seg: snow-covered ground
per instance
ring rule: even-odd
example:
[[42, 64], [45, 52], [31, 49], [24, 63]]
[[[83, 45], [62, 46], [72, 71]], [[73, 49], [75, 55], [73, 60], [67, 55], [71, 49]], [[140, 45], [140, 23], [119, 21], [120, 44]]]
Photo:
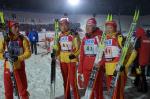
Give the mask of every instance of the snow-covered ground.
[[[28, 81], [28, 90], [30, 93], [30, 99], [50, 99], [50, 66], [51, 60], [50, 55], [47, 55], [43, 57], [42, 58], [40, 53], [47, 51], [39, 47], [38, 48], [38, 55], [32, 55], [30, 59], [26, 60], [26, 69]], [[125, 98], [128, 99], [150, 99], [150, 91], [146, 94], [144, 94], [138, 93], [131, 83], [131, 80], [128, 80], [127, 87], [126, 85], [125, 92]], [[56, 83], [56, 99], [63, 99], [63, 84], [62, 77], [60, 72], [59, 63], [56, 64], [58, 64], [57, 66]], [[4, 99], [4, 93], [3, 76], [3, 63], [4, 62], [0, 61], [0, 99]], [[105, 95], [105, 99], [107, 99], [106, 96], [107, 98], [106, 93]], [[80, 92], [84, 92], [82, 91], [80, 90]], [[107, 92], [103, 92], [105, 93]], [[82, 94], [83, 96], [83, 93]]]
[[[28, 81], [28, 90], [30, 93], [30, 98], [33, 99], [51, 99], [49, 98], [50, 96], [50, 86], [49, 88], [50, 84], [50, 63], [51, 61], [49, 56], [47, 55], [43, 57], [42, 58], [40, 53], [38, 54], [40, 55], [32, 55], [30, 59], [26, 60], [26, 70]], [[63, 95], [63, 85], [62, 78], [61, 76], [59, 67], [56, 68], [58, 68], [57, 71], [58, 73], [56, 74], [57, 78], [56, 83], [56, 96], [60, 96]], [[0, 61], [0, 99], [4, 99], [4, 93], [3, 76], [3, 63], [4, 62]], [[41, 48], [38, 48], [38, 52], [43, 52], [45, 51], [43, 50], [41, 51]]]

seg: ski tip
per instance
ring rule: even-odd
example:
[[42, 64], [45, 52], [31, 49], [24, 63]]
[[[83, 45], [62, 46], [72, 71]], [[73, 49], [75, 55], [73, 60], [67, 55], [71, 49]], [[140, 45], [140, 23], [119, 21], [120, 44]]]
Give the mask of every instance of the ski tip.
[[113, 17], [112, 14], [108, 14], [106, 19], [106, 23], [108, 21], [112, 21]]
[[112, 21], [113, 17], [111, 13], [109, 21]]
[[138, 9], [137, 11], [136, 22], [138, 20], [140, 15], [140, 11]]
[[110, 15], [108, 13], [106, 20], [106, 22], [110, 20], [109, 19]]
[[133, 20], [134, 22], [136, 20], [137, 10], [135, 10]]
[[136, 22], [138, 21], [140, 12], [139, 9], [136, 9], [134, 14], [133, 21]]
[[4, 20], [4, 16], [3, 12], [0, 12], [0, 15], [1, 23], [5, 23]]
[[57, 28], [59, 27], [59, 20], [57, 19], [56, 18], [54, 24], [56, 29]]

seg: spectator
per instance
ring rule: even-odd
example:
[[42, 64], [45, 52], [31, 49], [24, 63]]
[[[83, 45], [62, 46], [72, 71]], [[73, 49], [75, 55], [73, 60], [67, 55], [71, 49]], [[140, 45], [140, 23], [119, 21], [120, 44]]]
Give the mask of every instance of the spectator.
[[39, 39], [37, 31], [34, 29], [32, 29], [31, 33], [30, 31], [28, 36], [29, 40], [30, 40], [32, 53], [36, 53], [34, 54], [37, 55], [37, 43]]

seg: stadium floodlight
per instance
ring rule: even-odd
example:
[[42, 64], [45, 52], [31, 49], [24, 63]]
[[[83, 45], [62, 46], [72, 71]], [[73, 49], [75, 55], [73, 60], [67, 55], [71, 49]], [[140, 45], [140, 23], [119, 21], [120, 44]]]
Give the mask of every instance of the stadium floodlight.
[[74, 6], [78, 5], [80, 0], [68, 0], [68, 3], [73, 6]]

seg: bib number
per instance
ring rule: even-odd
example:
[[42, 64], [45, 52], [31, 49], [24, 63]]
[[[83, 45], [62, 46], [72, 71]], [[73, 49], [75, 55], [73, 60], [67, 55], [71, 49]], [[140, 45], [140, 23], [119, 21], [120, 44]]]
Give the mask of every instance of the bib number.
[[60, 39], [61, 50], [64, 51], [68, 51], [72, 49], [72, 42], [68, 40], [68, 37], [66, 36], [62, 37]]
[[97, 45], [95, 44], [94, 43], [95, 40], [93, 39], [89, 39], [85, 41], [84, 50], [85, 54], [95, 55], [97, 52]]
[[97, 51], [97, 45], [86, 45], [85, 44], [84, 49], [85, 54], [95, 55]]

